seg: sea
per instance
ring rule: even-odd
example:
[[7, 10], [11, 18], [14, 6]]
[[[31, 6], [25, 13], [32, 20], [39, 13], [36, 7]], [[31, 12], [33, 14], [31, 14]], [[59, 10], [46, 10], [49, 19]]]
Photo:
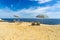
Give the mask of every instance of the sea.
[[60, 24], [60, 19], [49, 19], [43, 18], [45, 19], [37, 18], [1, 18], [1, 19], [6, 21], [9, 22], [14, 22], [14, 20], [18, 21], [19, 22], [40, 22], [42, 24], [47, 24], [51, 25]]

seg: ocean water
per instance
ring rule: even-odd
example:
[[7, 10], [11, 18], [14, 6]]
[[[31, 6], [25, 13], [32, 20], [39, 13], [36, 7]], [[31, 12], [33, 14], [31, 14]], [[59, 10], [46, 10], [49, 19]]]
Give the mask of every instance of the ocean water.
[[17, 18], [19, 19], [11, 18], [1, 18], [4, 20], [8, 22], [13, 22], [15, 20], [13, 19], [20, 21], [18, 22], [23, 22], [21, 21], [26, 22], [39, 22], [43, 24], [54, 24], [52, 25], [56, 24], [60, 24], [60, 19], [45, 19], [33, 18]]

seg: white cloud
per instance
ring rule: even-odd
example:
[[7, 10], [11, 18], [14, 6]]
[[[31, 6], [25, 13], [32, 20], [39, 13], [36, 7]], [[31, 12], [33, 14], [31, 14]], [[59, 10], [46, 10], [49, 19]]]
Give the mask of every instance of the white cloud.
[[[42, 7], [38, 7], [35, 9], [34, 10], [32, 6], [32, 8], [20, 10], [19, 13], [28, 14], [31, 14], [33, 18], [34, 17], [37, 16], [39, 14], [43, 14], [47, 15], [51, 18], [60, 18], [60, 2], [58, 2], [58, 3], [52, 6], [48, 6], [44, 7], [40, 8]], [[28, 15], [28, 16], [29, 16], [30, 15]]]
[[41, 7], [33, 8], [33, 7], [26, 9], [24, 9], [16, 11], [12, 11], [12, 10], [8, 8], [0, 9], [0, 17], [8, 17], [9, 18], [14, 16], [12, 15], [16, 15], [15, 14], [20, 16], [22, 18], [35, 18], [37, 15], [42, 14], [48, 15], [50, 18], [60, 18], [60, 2], [58, 2], [58, 3], [52, 6]]
[[10, 18], [14, 16], [11, 16], [15, 13], [14, 12], [8, 8], [6, 7], [7, 8], [0, 9], [0, 18]]
[[32, 8], [19, 10], [17, 11], [13, 11], [10, 9], [6, 7], [7, 8], [1, 9], [0, 10], [0, 17], [8, 17], [9, 18], [14, 16], [12, 15], [19, 15], [22, 19], [22, 17], [27, 18], [35, 18], [35, 16], [39, 15], [37, 14], [42, 14], [43, 12], [43, 15], [46, 11], [46, 9], [50, 8], [48, 7], [42, 8], [38, 7], [35, 9]]
[[47, 15], [51, 18], [53, 18], [60, 19], [60, 12], [48, 12]]
[[29, 0], [32, 1], [38, 1], [38, 3], [44, 3], [52, 1], [53, 0]]

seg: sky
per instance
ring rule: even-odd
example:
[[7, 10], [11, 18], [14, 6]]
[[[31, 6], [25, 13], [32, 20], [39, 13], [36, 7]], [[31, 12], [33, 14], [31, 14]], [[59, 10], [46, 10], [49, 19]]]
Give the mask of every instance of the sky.
[[0, 18], [14, 18], [14, 15], [17, 15], [21, 18], [36, 18], [36, 16], [42, 14], [46, 15], [50, 18], [56, 18], [60, 19], [60, 0], [0, 0]]

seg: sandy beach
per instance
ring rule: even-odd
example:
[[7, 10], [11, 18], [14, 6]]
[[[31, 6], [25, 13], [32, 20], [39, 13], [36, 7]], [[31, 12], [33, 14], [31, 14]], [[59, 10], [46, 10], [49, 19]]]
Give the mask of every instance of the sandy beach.
[[42, 24], [39, 26], [32, 26], [31, 23], [28, 22], [16, 23], [2, 22], [0, 22], [0, 40], [60, 40], [60, 25], [48, 25]]

